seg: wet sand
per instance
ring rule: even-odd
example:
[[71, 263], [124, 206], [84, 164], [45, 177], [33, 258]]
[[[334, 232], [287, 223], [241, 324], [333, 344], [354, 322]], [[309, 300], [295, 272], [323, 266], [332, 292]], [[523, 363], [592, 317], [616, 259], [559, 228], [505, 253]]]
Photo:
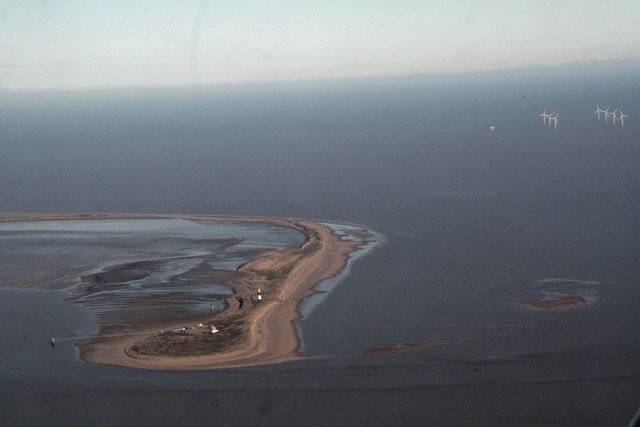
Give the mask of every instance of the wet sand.
[[[234, 283], [236, 298], [229, 298], [230, 308], [216, 317], [209, 316], [193, 319], [192, 325], [203, 323], [221, 325], [230, 320], [234, 322], [242, 339], [231, 343], [220, 342], [225, 347], [211, 354], [197, 356], [145, 354], [137, 344], [145, 341], [153, 347], [153, 340], [161, 340], [167, 337], [157, 333], [161, 329], [175, 329], [184, 326], [184, 320], [179, 324], [163, 324], [155, 331], [133, 329], [122, 334], [111, 334], [107, 331], [102, 331], [103, 337], [92, 342], [81, 345], [83, 359], [93, 363], [149, 369], [170, 370], [180, 370], [226, 368], [279, 363], [301, 359], [298, 335], [293, 322], [301, 317], [297, 309], [302, 300], [313, 293], [313, 288], [322, 281], [336, 276], [346, 265], [350, 254], [363, 245], [366, 241], [342, 240], [327, 226], [313, 222], [270, 218], [186, 215], [56, 214], [0, 215], [0, 221], [106, 219], [160, 219], [175, 218], [199, 221], [259, 222], [297, 229], [305, 235], [306, 240], [300, 248], [264, 252], [238, 269], [246, 275]], [[257, 287], [261, 289], [263, 298], [258, 304], [253, 301]], [[206, 326], [199, 333], [208, 334]], [[233, 304], [241, 299], [244, 304]]]
[[501, 335], [505, 335], [505, 333], [500, 333], [498, 334], [489, 334], [465, 337], [464, 338], [447, 340], [430, 342], [419, 342], [403, 343], [391, 346], [384, 346], [367, 349], [366, 351], [362, 353], [362, 356], [375, 356], [399, 353], [407, 352], [416, 350], [431, 349], [438, 347], [477, 342], [487, 340]]
[[518, 305], [531, 309], [551, 310], [556, 309], [566, 309], [578, 307], [587, 304], [587, 300], [581, 296], [574, 295], [572, 296], [567, 296], [559, 298], [547, 299], [539, 301], [520, 302]]

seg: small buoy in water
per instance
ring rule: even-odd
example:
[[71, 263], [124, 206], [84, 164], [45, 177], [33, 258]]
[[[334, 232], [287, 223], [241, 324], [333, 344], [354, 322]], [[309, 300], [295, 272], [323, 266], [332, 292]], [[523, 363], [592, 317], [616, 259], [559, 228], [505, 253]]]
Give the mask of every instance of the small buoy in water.
[[52, 337], [50, 343], [50, 344], [53, 348], [55, 345], [55, 338]]

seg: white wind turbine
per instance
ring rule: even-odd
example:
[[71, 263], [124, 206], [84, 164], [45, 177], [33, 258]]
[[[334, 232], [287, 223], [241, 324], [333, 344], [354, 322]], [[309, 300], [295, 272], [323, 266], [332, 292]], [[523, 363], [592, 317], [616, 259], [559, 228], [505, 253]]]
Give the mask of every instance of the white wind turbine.
[[560, 113], [555, 113], [555, 116], [550, 115], [549, 118], [549, 125], [551, 128], [551, 122], [553, 119], [553, 127], [556, 128], [557, 128], [558, 124], [558, 120], [557, 118], [559, 114]]
[[546, 108], [543, 113], [539, 114], [539, 116], [543, 118], [543, 125], [546, 124], [547, 119], [550, 119], [550, 115], [546, 113]]
[[612, 117], [612, 121], [614, 126], [615, 126], [617, 118], [616, 114], [618, 110], [617, 107], [613, 112], [612, 114], [611, 112]]
[[597, 116], [597, 117], [600, 122], [601, 117], [600, 116], [601, 113], [605, 113], [605, 110], [602, 110], [597, 103], [597, 110], [593, 113], [598, 115]]
[[606, 123], [608, 120], [609, 114], [612, 114], [610, 113], [609, 112], [610, 107], [606, 107], [608, 108], [604, 111], [605, 117], [604, 115], [605, 121]]
[[619, 122], [620, 122], [621, 126], [624, 126], [624, 119], [625, 117], [629, 117], [628, 115], [624, 115], [621, 110], [619, 112], [620, 114], [618, 118]]
[[552, 112], [547, 115], [548, 121], [548, 126], [550, 127], [552, 126], [552, 122], [553, 118], [552, 117], [554, 113]]

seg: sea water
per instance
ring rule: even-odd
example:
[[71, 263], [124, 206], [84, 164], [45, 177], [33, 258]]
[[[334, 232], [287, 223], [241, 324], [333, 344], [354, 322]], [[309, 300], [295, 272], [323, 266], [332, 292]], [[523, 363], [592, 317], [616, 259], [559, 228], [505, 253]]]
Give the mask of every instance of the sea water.
[[[332, 363], [265, 368], [257, 378], [251, 368], [209, 378], [203, 388], [252, 389], [257, 380], [267, 390], [280, 387], [323, 389], [339, 383], [361, 390], [379, 386], [397, 390], [407, 385], [479, 383], [573, 380], [592, 378], [627, 378], [637, 370], [640, 258], [640, 99], [636, 68], [624, 66], [613, 70], [571, 68], [445, 77], [396, 78], [224, 88], [157, 89], [4, 95], [0, 120], [0, 208], [9, 212], [115, 212], [233, 214], [305, 218], [363, 226], [384, 235], [384, 244], [352, 264], [349, 274], [303, 320], [306, 357], [341, 361], [335, 370]], [[546, 297], [537, 284], [548, 279], [597, 283], [570, 290], [570, 294], [586, 289], [594, 303], [574, 310], [529, 311], [516, 304]], [[461, 342], [462, 344], [365, 360], [357, 356], [370, 348], [404, 342]], [[134, 374], [108, 379], [110, 390], [120, 390], [135, 378], [166, 391], [160, 383], [168, 374]], [[603, 414], [627, 398], [629, 387], [620, 381], [602, 396], [593, 389], [591, 402], [607, 402], [607, 396], [615, 396], [615, 403], [597, 406]], [[620, 108], [629, 116], [623, 127], [600, 121], [593, 114], [596, 104]], [[545, 110], [559, 113], [557, 129], [547, 127], [538, 115]], [[481, 388], [507, 408], [523, 405], [487, 388]], [[561, 416], [564, 407], [546, 400], [544, 411]], [[171, 378], [188, 388], [196, 376], [174, 374]], [[472, 366], [487, 375], [473, 378]], [[402, 408], [402, 395], [390, 401]], [[112, 372], [113, 368], [97, 367], [94, 372]]]

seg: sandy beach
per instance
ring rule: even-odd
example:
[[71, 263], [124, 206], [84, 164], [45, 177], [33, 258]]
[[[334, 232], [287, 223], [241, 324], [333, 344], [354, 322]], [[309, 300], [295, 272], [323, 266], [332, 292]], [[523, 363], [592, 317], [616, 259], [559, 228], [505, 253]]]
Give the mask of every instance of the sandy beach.
[[[220, 347], [214, 353], [194, 356], [188, 354], [174, 355], [140, 350], [147, 348], [159, 348], [162, 341], [168, 337], [157, 332], [182, 328], [185, 323], [157, 325], [159, 329], [141, 331], [134, 328], [126, 334], [112, 334], [104, 330], [100, 338], [80, 345], [82, 358], [92, 363], [160, 370], [189, 370], [237, 367], [278, 363], [296, 360], [302, 357], [298, 351], [299, 339], [293, 322], [300, 318], [298, 307], [302, 300], [313, 293], [313, 288], [322, 281], [336, 276], [346, 265], [350, 254], [367, 242], [356, 240], [343, 240], [328, 227], [314, 222], [272, 218], [184, 215], [58, 214], [6, 214], [0, 216], [0, 220], [7, 221], [119, 219], [160, 219], [175, 218], [197, 221], [259, 222], [296, 229], [305, 235], [305, 240], [301, 247], [287, 250], [275, 250], [264, 252], [237, 269], [244, 274], [243, 278], [232, 282], [236, 291], [234, 298], [228, 298], [229, 308], [214, 316], [193, 318], [191, 334], [208, 338], [210, 324], [223, 325], [232, 323], [240, 337], [230, 344], [221, 339]], [[253, 301], [258, 288], [262, 294], [259, 304]], [[168, 338], [176, 340], [185, 336], [177, 336]]]

